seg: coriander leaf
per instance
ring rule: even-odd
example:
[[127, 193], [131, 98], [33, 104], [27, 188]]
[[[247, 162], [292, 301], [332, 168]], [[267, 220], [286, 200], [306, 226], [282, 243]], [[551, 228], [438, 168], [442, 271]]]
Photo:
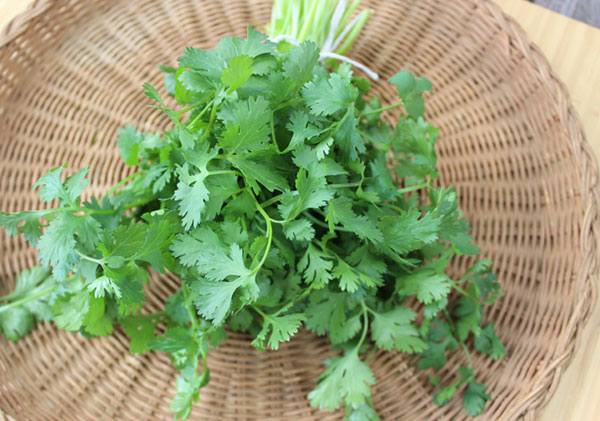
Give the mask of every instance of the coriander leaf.
[[201, 279], [192, 282], [192, 290], [197, 296], [194, 302], [199, 313], [203, 315], [205, 318], [210, 319], [215, 326], [221, 325], [229, 313], [233, 296], [237, 289], [241, 287], [242, 283], [240, 279], [233, 281], [212, 281]]
[[[197, 344], [194, 340], [194, 333], [190, 327], [176, 326], [170, 328], [165, 331], [164, 335], [158, 336], [150, 343], [150, 348], [153, 350], [161, 351], [173, 354], [182, 352], [180, 363], [184, 366], [189, 362], [189, 357], [193, 357], [193, 353], [197, 350]], [[197, 361], [193, 361], [192, 364], [197, 364]]]
[[40, 187], [39, 198], [45, 202], [50, 202], [57, 198], [63, 203], [69, 204], [75, 206], [79, 197], [89, 182], [85, 177], [89, 170], [88, 166], [83, 168], [73, 175], [67, 178], [63, 184], [61, 181], [61, 174], [66, 164], [53, 169], [43, 176], [34, 184], [34, 188]]
[[423, 181], [428, 177], [436, 178], [437, 174], [436, 170], [437, 158], [435, 150], [435, 142], [439, 131], [421, 118], [417, 120], [406, 117], [400, 119], [397, 124], [392, 135], [392, 149], [394, 153], [394, 160], [396, 164], [393, 169], [394, 173], [400, 178], [404, 178], [407, 185], [416, 184]]
[[302, 89], [302, 97], [313, 113], [318, 116], [330, 116], [340, 111], [348, 109], [356, 99], [358, 95], [358, 91], [354, 88], [349, 80], [336, 73], [325, 76], [318, 76], [310, 82], [306, 83]]
[[3, 301], [7, 301], [9, 305], [15, 305], [20, 302], [19, 306], [7, 310], [5, 306], [0, 306], [0, 319], [4, 322], [0, 322], [0, 326], [4, 324], [6, 330], [13, 332], [12, 334], [6, 334], [7, 338], [12, 340], [16, 340], [15, 335], [22, 332], [28, 333], [33, 326], [33, 318], [29, 315], [33, 315], [37, 321], [47, 321], [51, 320], [53, 315], [50, 304], [54, 296], [54, 292], [57, 286], [56, 281], [50, 274], [48, 269], [41, 266], [37, 266], [29, 270], [25, 270], [17, 276], [15, 288], [13, 292], [5, 296], [0, 298]]
[[262, 331], [252, 343], [257, 349], [262, 350], [264, 349], [264, 339], [267, 333], [272, 330], [271, 334], [268, 341], [268, 346], [274, 350], [278, 350], [280, 342], [288, 342], [292, 336], [296, 333], [304, 320], [306, 320], [306, 316], [299, 313], [297, 314], [293, 314], [281, 316], [269, 315], [265, 318]]
[[424, 101], [422, 97], [423, 92], [433, 90], [430, 81], [423, 77], [417, 78], [411, 73], [405, 70], [403, 70], [390, 78], [389, 82], [397, 86], [399, 96], [402, 100], [405, 108], [409, 116], [415, 118], [423, 116], [425, 108]]
[[404, 255], [409, 252], [423, 247], [424, 245], [433, 243], [437, 239], [437, 235], [440, 225], [440, 220], [430, 213], [426, 214], [420, 218], [421, 212], [416, 209], [413, 209], [408, 212], [399, 214], [396, 216], [386, 216], [382, 218], [377, 226], [379, 230], [383, 233], [384, 243], [380, 246], [387, 254], [394, 255]]
[[163, 101], [160, 95], [157, 90], [153, 86], [146, 82], [141, 86], [145, 89], [145, 90], [144, 94], [149, 98], [158, 103], [164, 107], [165, 106]]
[[[19, 231], [18, 227], [21, 222], [31, 220], [38, 220], [40, 216], [44, 216], [47, 212], [41, 211], [26, 211], [14, 213], [9, 213], [0, 211], [0, 226], [5, 229], [8, 235], [12, 236], [16, 236]], [[36, 239], [33, 241], [37, 241], [37, 237]]]
[[147, 228], [144, 223], [133, 223], [126, 225], [121, 225], [112, 233], [104, 231], [102, 240], [98, 244], [98, 248], [101, 252], [103, 256], [103, 260], [110, 264], [114, 263], [118, 266], [126, 259], [134, 254], [144, 244]]
[[264, 98], [259, 96], [259, 97], [225, 103], [218, 114], [218, 116], [225, 124], [225, 129], [218, 141], [220, 147], [227, 150], [229, 155], [236, 153], [241, 154], [257, 150], [264, 149], [269, 141], [270, 131], [269, 124], [271, 112], [269, 109], [269, 104]]
[[245, 215], [248, 218], [252, 218], [257, 211], [252, 195], [248, 191], [244, 190], [243, 192], [228, 201], [225, 205], [223, 209], [223, 214], [231, 217], [237, 219]]
[[368, 245], [366, 244], [357, 248], [346, 258], [346, 262], [355, 267], [359, 271], [374, 279], [378, 285], [384, 283], [383, 275], [387, 273], [387, 266], [384, 260], [379, 256], [374, 255], [370, 250]]
[[428, 334], [427, 343], [428, 347], [423, 351], [422, 356], [417, 363], [417, 367], [420, 369], [426, 369], [432, 367], [438, 370], [446, 363], [447, 359], [445, 353], [454, 350], [458, 345], [458, 343], [454, 337], [448, 324], [442, 320], [436, 319], [429, 330]]
[[163, 213], [152, 216], [144, 214], [144, 218], [148, 223], [143, 242], [139, 248], [135, 250], [133, 255], [130, 259], [142, 260], [150, 264], [155, 271], [162, 273], [167, 269], [172, 269], [173, 265], [173, 258], [169, 251], [169, 247], [174, 237], [174, 234], [178, 231], [176, 225], [173, 224], [173, 218], [169, 218], [169, 215]]
[[326, 361], [328, 367], [324, 373], [320, 376], [317, 387], [309, 393], [308, 397], [311, 401], [311, 406], [332, 411], [339, 408], [342, 401], [345, 405], [351, 408], [358, 408], [370, 399], [370, 390], [369, 385], [373, 385], [375, 381], [373, 374], [369, 367], [359, 359], [357, 351], [354, 350], [347, 353], [342, 357], [334, 357]]
[[253, 70], [253, 60], [251, 57], [244, 55], [239, 55], [230, 60], [227, 67], [223, 72], [221, 76], [221, 81], [228, 87], [230, 92], [234, 92], [246, 82], [252, 74]]
[[374, 243], [381, 243], [384, 238], [382, 233], [368, 217], [362, 215], [358, 216], [355, 214], [352, 208], [352, 202], [349, 198], [339, 197], [329, 203], [329, 212], [326, 219], [335, 223], [341, 223], [345, 228], [350, 230], [363, 240], [368, 240]]
[[165, 312], [173, 321], [182, 325], [186, 325], [190, 323], [190, 315], [187, 308], [185, 300], [185, 295], [182, 287], [176, 293], [167, 298], [165, 306]]
[[319, 250], [310, 243], [307, 250], [298, 263], [297, 268], [302, 273], [304, 278], [307, 283], [314, 283], [319, 287], [326, 285], [332, 278], [331, 270], [333, 266], [333, 262], [329, 260], [329, 256]]
[[204, 183], [207, 173], [203, 172], [195, 175], [190, 175], [189, 168], [186, 163], [183, 167], [178, 166], [177, 171], [180, 180], [177, 185], [177, 189], [173, 197], [179, 202], [179, 213], [183, 219], [182, 223], [186, 230], [198, 226], [201, 221], [202, 213], [205, 207], [205, 203], [209, 200], [209, 192]]
[[[309, 116], [304, 110], [294, 110], [289, 117], [289, 122], [285, 127], [292, 132], [292, 137], [287, 148], [291, 150], [300, 145], [303, 145], [305, 141], [310, 139], [319, 134], [320, 130], [315, 126], [309, 122]], [[322, 146], [320, 153], [322, 159], [324, 155], [323, 148]]]
[[346, 417], [347, 421], [381, 421], [375, 410], [369, 404], [365, 403], [352, 411], [349, 416]]
[[340, 344], [348, 341], [356, 336], [360, 331], [362, 327], [362, 320], [361, 313], [358, 313], [353, 316], [349, 317], [344, 325], [339, 328], [332, 328], [329, 333], [329, 338], [333, 344]]
[[117, 298], [121, 298], [121, 292], [118, 286], [115, 281], [106, 276], [102, 276], [97, 278], [91, 282], [87, 283], [86, 286], [89, 290], [93, 292], [94, 297], [105, 297], [106, 294], [110, 294]]
[[155, 315], [149, 314], [151, 315], [145, 315], [129, 316], [121, 320], [120, 323], [127, 334], [130, 338], [130, 354], [142, 354], [150, 350], [150, 346], [155, 337], [154, 333], [157, 325], [161, 322], [161, 318]]
[[306, 209], [323, 207], [334, 195], [333, 191], [326, 188], [326, 182], [324, 178], [320, 178], [315, 175], [300, 168], [297, 175], [296, 182], [297, 195], [290, 192], [285, 193], [278, 208], [282, 216], [285, 220], [289, 220], [293, 219]]
[[57, 198], [64, 200], [66, 197], [66, 193], [61, 178], [61, 174], [66, 165], [65, 163], [62, 166], [53, 168], [44, 175], [34, 184], [33, 189], [40, 187], [39, 196], [42, 201], [49, 202]]
[[358, 291], [359, 286], [363, 285], [367, 287], [375, 287], [380, 285], [379, 281], [360, 271], [355, 267], [351, 266], [342, 259], [338, 257], [337, 264], [331, 272], [333, 279], [339, 279], [339, 285], [341, 290], [351, 293]]
[[341, 330], [346, 323], [347, 301], [347, 294], [331, 292], [326, 290], [313, 292], [313, 296], [305, 309], [305, 313], [307, 318], [305, 324], [308, 329], [320, 335], [330, 332]]
[[251, 57], [256, 57], [261, 55], [274, 53], [277, 45], [269, 40], [258, 31], [248, 26], [246, 39], [242, 39], [238, 37], [225, 37], [221, 39], [215, 49], [218, 54], [226, 60], [230, 60], [238, 56], [245, 55]]
[[396, 279], [396, 292], [401, 295], [408, 296], [416, 294], [418, 300], [424, 304], [428, 304], [432, 302], [441, 300], [449, 294], [451, 288], [451, 284], [448, 276], [443, 273], [438, 273], [426, 267], [425, 267], [401, 276]]
[[16, 307], [1, 311], [3, 309], [0, 307], [0, 329], [8, 340], [15, 341], [27, 334], [34, 328], [34, 319], [32, 313], [24, 307]]
[[247, 310], [243, 309], [238, 312], [233, 314], [228, 318], [227, 323], [228, 327], [229, 327], [235, 331], [247, 332], [252, 324], [254, 320], [253, 315]]
[[108, 266], [104, 266], [105, 275], [113, 281], [119, 289], [121, 295], [117, 299], [120, 315], [128, 315], [137, 312], [141, 307], [145, 299], [143, 288], [145, 282], [147, 281], [148, 275], [147, 271], [136, 265], [135, 262], [129, 262], [126, 266], [122, 267], [112, 268]]
[[304, 218], [300, 218], [286, 223], [283, 226], [283, 231], [285, 235], [288, 239], [297, 241], [302, 242], [307, 242], [312, 240], [315, 235], [315, 231], [310, 222]]
[[116, 141], [123, 161], [129, 166], [134, 166], [139, 164], [139, 158], [140, 144], [143, 138], [142, 134], [135, 129], [135, 127], [129, 125], [124, 128], [118, 130], [118, 137]]
[[443, 406], [449, 403], [452, 398], [455, 394], [460, 383], [457, 382], [453, 384], [443, 388], [438, 392], [434, 394], [434, 402], [439, 406]]
[[82, 325], [85, 326], [85, 332], [95, 336], [105, 336], [113, 332], [112, 320], [109, 315], [105, 313], [106, 307], [104, 298], [101, 298], [90, 296], [89, 301], [89, 309], [82, 322]]
[[100, 236], [102, 231], [101, 223], [95, 218], [91, 215], [87, 214], [79, 216], [79, 226], [77, 236], [79, 243], [89, 250], [94, 250], [96, 243], [100, 240]]
[[203, 50], [196, 48], [188, 47], [184, 49], [182, 54], [178, 59], [180, 66], [184, 68], [189, 68], [198, 71], [207, 76], [213, 79], [218, 80], [226, 67], [226, 61], [214, 51], [208, 50]]
[[468, 297], [462, 297], [457, 301], [454, 309], [452, 315], [457, 318], [456, 323], [456, 332], [459, 340], [464, 341], [468, 335], [472, 330], [475, 336], [479, 336], [481, 329], [479, 325], [482, 318], [480, 303]]
[[498, 360], [502, 358], [506, 355], [507, 351], [495, 332], [493, 322], [485, 326], [481, 331], [480, 335], [475, 336], [474, 345], [477, 350], [482, 353], [488, 355], [494, 360]]
[[[173, 243], [171, 248], [175, 256], [181, 258], [183, 263], [189, 266], [194, 266], [208, 279], [202, 279], [192, 282], [192, 291], [196, 294], [195, 303], [200, 313], [205, 317], [213, 320], [213, 324], [218, 326], [222, 323], [229, 311], [233, 295], [239, 288], [243, 288], [244, 292], [248, 294], [248, 299], [253, 302], [258, 296], [258, 286], [256, 285], [255, 274], [247, 268], [244, 262], [243, 252], [237, 244], [232, 244], [227, 254], [215, 233], [206, 227], [195, 230], [192, 234], [181, 234]], [[230, 277], [234, 279], [230, 281], [223, 281]]]
[[464, 395], [463, 402], [463, 406], [468, 415], [475, 417], [481, 414], [485, 408], [486, 401], [490, 400], [490, 396], [485, 393], [486, 386], [473, 380], [472, 380], [467, 388]]
[[288, 80], [292, 81], [298, 89], [302, 88], [313, 76], [313, 69], [317, 64], [319, 57], [319, 50], [316, 44], [311, 41], [305, 41], [298, 46], [291, 49], [289, 53], [284, 56], [283, 65], [284, 74]]
[[[203, 216], [204, 221], [211, 221], [221, 214], [225, 214], [226, 212], [222, 210], [224, 204], [230, 204], [232, 201], [231, 197], [239, 193], [238, 175], [232, 174], [219, 174], [217, 175], [212, 175], [206, 179], [204, 183], [209, 192], [209, 199], [206, 203]], [[253, 199], [252, 200], [252, 206], [250, 210], [246, 209], [244, 213], [251, 214], [252, 208], [255, 212], [256, 210]], [[244, 192], [248, 195], [250, 193]]]
[[175, 414], [175, 420], [183, 420], [188, 418], [191, 412], [193, 403], [198, 401], [199, 393], [199, 389], [208, 383], [210, 379], [209, 370], [205, 367], [203, 372], [199, 375], [193, 371], [182, 373], [176, 382], [176, 388], [177, 392], [170, 406], [170, 410]]
[[54, 304], [52, 310], [54, 314], [54, 322], [57, 326], [59, 328], [66, 331], [78, 331], [82, 326], [84, 319], [90, 308], [90, 296], [85, 290], [74, 294], [70, 294], [66, 296], [60, 297], [57, 300]]
[[351, 115], [351, 111], [350, 109], [333, 134], [334, 141], [339, 147], [344, 161], [356, 161], [359, 157], [359, 153], [364, 153], [366, 150], [365, 143], [362, 137], [357, 130], [358, 120]]
[[376, 159], [371, 160], [369, 167], [371, 173], [371, 177], [368, 182], [369, 186], [372, 186], [377, 193], [382, 199], [391, 201], [397, 196], [397, 186], [392, 179], [391, 174], [387, 166], [383, 155], [379, 155]]
[[209, 73], [189, 70], [185, 71], [182, 71], [177, 80], [185, 90], [195, 93], [203, 93], [215, 90], [220, 88], [222, 80]]
[[283, 191], [289, 188], [288, 182], [280, 173], [278, 169], [269, 164], [272, 156], [265, 154], [260, 156], [242, 158], [240, 157], [231, 157], [231, 163], [241, 171], [249, 186], [258, 194], [261, 190], [257, 182], [263, 185], [267, 190], [272, 191], [276, 190]]
[[51, 265], [53, 268], [53, 273], [57, 280], [64, 280], [67, 274], [76, 262], [76, 257], [74, 250], [76, 243], [75, 234], [79, 227], [81, 217], [72, 214], [68, 212], [60, 212], [54, 220], [52, 220], [46, 231], [39, 240], [38, 244], [39, 252], [38, 256], [41, 263], [46, 266]]
[[373, 312], [374, 318], [371, 327], [371, 334], [373, 339], [378, 347], [388, 350], [395, 349], [402, 352], [413, 353], [423, 351], [428, 346], [420, 339], [418, 329], [411, 323], [416, 317], [416, 313], [409, 309], [404, 307], [398, 307], [385, 313]]
[[289, 101], [295, 86], [295, 81], [284, 76], [282, 72], [278, 71], [271, 71], [266, 75], [269, 89], [265, 93], [273, 110]]

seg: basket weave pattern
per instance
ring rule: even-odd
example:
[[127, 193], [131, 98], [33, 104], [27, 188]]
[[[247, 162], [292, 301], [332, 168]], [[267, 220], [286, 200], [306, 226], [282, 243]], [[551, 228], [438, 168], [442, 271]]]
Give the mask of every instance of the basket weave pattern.
[[[538, 408], [551, 396], [578, 343], [580, 330], [594, 305], [598, 234], [597, 168], [565, 90], [539, 51], [529, 43], [522, 30], [488, 0], [396, 0], [364, 2], [376, 11], [350, 54], [378, 72], [384, 80], [403, 68], [431, 79], [435, 91], [427, 97], [428, 117], [439, 129], [440, 183], [455, 185], [474, 235], [485, 256], [492, 260], [506, 295], [488, 313], [510, 354], [502, 361], [495, 363], [476, 355], [477, 379], [486, 383], [493, 398], [481, 420], [533, 419]], [[99, 195], [132, 171], [122, 164], [114, 141], [118, 128], [131, 123], [145, 132], [166, 127], [169, 119], [149, 107], [140, 85], [145, 81], [162, 86], [158, 64], [172, 64], [184, 46], [212, 48], [222, 36], [244, 36], [247, 23], [259, 27], [269, 19], [269, 1], [149, 0], [38, 0], [0, 34], [0, 210], [13, 211], [42, 207], [31, 185], [50, 168], [67, 162], [71, 171], [90, 164], [91, 194]], [[127, 336], [118, 329], [112, 336], [91, 340], [57, 330], [47, 323], [16, 344], [0, 339], [0, 409], [19, 420], [127, 420], [168, 419], [176, 373], [165, 353], [129, 356]], [[331, 353], [327, 340], [302, 332], [276, 352], [257, 353], [244, 335], [234, 334], [209, 357], [212, 379], [191, 416], [191, 420], [340, 420], [342, 413], [324, 413], [310, 407], [306, 398], [323, 369], [322, 360]], [[427, 373], [416, 371], [414, 358], [381, 351], [369, 361], [378, 382], [373, 389], [374, 403], [383, 420], [456, 420], [466, 417], [457, 398], [441, 409], [432, 403]], [[0, 295], [12, 290], [17, 272], [35, 264], [35, 252], [21, 239], [0, 235]], [[147, 291], [146, 311], [157, 311], [179, 284], [174, 277], [152, 275]], [[375, 92], [387, 104], [394, 102], [395, 92], [386, 82], [375, 83]], [[458, 259], [451, 268], [458, 275], [469, 261]], [[465, 363], [460, 355], [450, 357], [450, 366]], [[442, 372], [442, 383], [452, 380], [453, 372]]]

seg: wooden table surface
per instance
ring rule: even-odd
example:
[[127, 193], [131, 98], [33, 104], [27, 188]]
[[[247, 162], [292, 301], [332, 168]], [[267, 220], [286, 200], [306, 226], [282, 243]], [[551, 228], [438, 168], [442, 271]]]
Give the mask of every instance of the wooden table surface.
[[[587, 138], [596, 154], [600, 159], [600, 30], [562, 16], [522, 0], [495, 0], [509, 16], [513, 17], [526, 31], [533, 42], [539, 46], [548, 59], [554, 71], [566, 85], [570, 93], [574, 105], [582, 120]], [[600, 419], [600, 306], [597, 306], [584, 331], [580, 346], [572, 362], [561, 378], [557, 391], [540, 415], [539, 421], [595, 421]], [[4, 27], [12, 17], [26, 8], [32, 0], [0, 0], [0, 28]]]

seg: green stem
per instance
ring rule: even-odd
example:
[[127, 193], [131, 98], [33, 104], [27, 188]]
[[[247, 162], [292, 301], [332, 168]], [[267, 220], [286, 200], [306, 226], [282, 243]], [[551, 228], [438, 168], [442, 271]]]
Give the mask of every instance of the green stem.
[[283, 194], [279, 194], [279, 195], [273, 197], [261, 203], [260, 206], [264, 208], [269, 206], [274, 203], [278, 202], [283, 196]]
[[388, 110], [392, 109], [397, 108], [403, 105], [403, 103], [399, 103], [397, 104], [396, 104], [380, 108], [366, 112], [361, 113], [360, 116], [360, 117], [364, 117], [364, 116], [382, 112]]
[[364, 302], [365, 301], [361, 301], [361, 305], [363, 309], [363, 319], [364, 317], [363, 326], [363, 330], [361, 336], [357, 345], [355, 348], [355, 351], [358, 352], [364, 341], [366, 337], [368, 329], [369, 324], [368, 319], [368, 308]]
[[262, 311], [257, 307], [253, 305], [249, 306], [266, 320], [270, 318], [269, 315], [268, 315]]
[[274, 146], [278, 153], [279, 154], [280, 153], [279, 148], [279, 146], [276, 140], [276, 137], [274, 123], [274, 110], [271, 114], [270, 121], [270, 125], [272, 140]]
[[111, 195], [121, 187], [137, 177], [143, 173], [139, 171], [128, 176], [109, 189], [105, 195], [105, 196], [109, 196]]
[[308, 296], [314, 287], [315, 284], [311, 284], [310, 286], [303, 291], [303, 293], [295, 297], [291, 300], [289, 302], [276, 312], [275, 311], [274, 316], [276, 316], [290, 309], [293, 305], [299, 301], [301, 301]]
[[[311, 215], [309, 212], [306, 211], [302, 213], [302, 214], [314, 223], [320, 226], [329, 230], [329, 226], [327, 224]], [[344, 230], [342, 229], [341, 229], [339, 230]]]
[[127, 205], [125, 207], [126, 210], [132, 209], [136, 207], [142, 206], [151, 202], [155, 200], [155, 198], [149, 198], [145, 199], [141, 199], [137, 201]]
[[473, 371], [474, 367], [472, 359], [470, 352], [464, 342], [460, 342], [460, 344], [467, 357], [467, 358], [469, 364], [469, 366]]
[[[201, 119], [206, 112], [213, 103], [214, 99], [210, 101], [206, 104], [206, 105], [194, 119], [186, 125], [187, 130], [188, 129], [192, 127], [197, 123], [199, 119]], [[182, 112], [178, 113], [178, 118], [181, 114], [182, 113], [186, 111], [180, 111]]]
[[473, 369], [473, 364], [470, 352], [466, 346], [464, 342], [459, 340], [458, 337], [456, 330], [456, 327], [447, 309], [443, 309], [442, 312], [444, 315], [451, 329], [456, 340], [461, 346], [461, 347], [467, 356], [467, 359], [469, 363], [470, 368]]
[[479, 302], [478, 298], [475, 297], [460, 287], [455, 281], [451, 281], [453, 288], [463, 295], [471, 299], [476, 302]]
[[329, 184], [328, 187], [335, 188], [342, 188], [357, 187], [361, 186], [362, 182], [363, 181], [359, 181], [359, 182], [348, 183], [336, 184]]
[[430, 186], [430, 184], [428, 181], [426, 182], [411, 186], [400, 189], [397, 190], [396, 193], [401, 194], [419, 190]]
[[197, 330], [198, 326], [198, 324], [197, 315], [195, 310], [192, 306], [192, 304], [190, 300], [189, 299], [189, 293], [190, 293], [188, 285], [184, 282], [183, 283], [183, 289], [184, 299], [186, 304], [186, 308], [190, 317], [191, 322], [194, 330]]
[[207, 130], [203, 136], [202, 134], [202, 138], [207, 138], [209, 137], [216, 114], [217, 108], [216, 104], [213, 104], [210, 116], [208, 125]]
[[364, 362], [366, 363], [370, 362], [369, 361], [378, 349], [374, 344], [368, 352], [365, 358], [364, 357]]
[[[186, 112], [198, 107], [204, 103], [204, 101], [194, 104], [190, 105], [187, 107], [177, 112], [178, 117], [179, 117]], [[210, 105], [210, 102], [209, 103]]]
[[75, 253], [81, 257], [82, 258], [91, 262], [93, 262], [97, 264], [102, 265], [104, 264], [104, 261], [91, 257], [88, 256], [80, 252], [79, 250], [75, 249], [74, 248]]
[[308, 14], [305, 19], [304, 24], [300, 30], [298, 36], [297, 41], [301, 42], [305, 41], [306, 38], [309, 33], [314, 19], [316, 14], [316, 12], [320, 2], [318, 1], [313, 1], [312, 6]]
[[255, 201], [255, 204], [259, 212], [264, 218], [267, 225], [267, 242], [264, 253], [262, 258], [256, 267], [252, 271], [250, 275], [251, 276], [255, 275], [260, 269], [263, 265], [266, 260], [272, 244], [273, 231], [270, 217], [268, 215], [258, 202], [255, 196], [251, 193]]
[[299, 98], [294, 98], [292, 99], [287, 101], [277, 106], [273, 111], [274, 112], [278, 111], [291, 105], [299, 101]]
[[240, 176], [242, 176], [243, 175], [239, 172], [234, 170], [220, 170], [216, 171], [208, 171], [207, 177], [208, 176], [220, 175], [225, 174], [234, 174]]
[[43, 290], [38, 293], [16, 301], [6, 305], [0, 306], [0, 313], [7, 311], [13, 308], [18, 307], [28, 302], [32, 301], [50, 293], [55, 290], [56, 286], [53, 286]]
[[[318, 225], [319, 225], [329, 230], [329, 225], [322, 221], [314, 217], [314, 216], [307, 212], [303, 212], [304, 217], [305, 216]], [[354, 231], [340, 227], [341, 226], [334, 225], [334, 227], [335, 231], [346, 232], [354, 233]], [[323, 217], [326, 217], [324, 213], [324, 212], [319, 209], [314, 209], [312, 210], [318, 213]]]

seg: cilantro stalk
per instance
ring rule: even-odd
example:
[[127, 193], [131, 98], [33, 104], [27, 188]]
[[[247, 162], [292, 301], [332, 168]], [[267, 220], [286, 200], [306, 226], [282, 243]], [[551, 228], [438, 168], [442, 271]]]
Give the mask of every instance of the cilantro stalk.
[[[0, 306], [0, 313], [7, 311], [14, 308], [22, 306], [27, 303], [34, 301], [51, 293], [56, 289], [56, 285], [37, 291], [32, 291], [32, 294], [20, 299], [16, 300], [4, 305]], [[1, 297], [0, 296], [0, 301], [11, 301], [11, 294]]]

